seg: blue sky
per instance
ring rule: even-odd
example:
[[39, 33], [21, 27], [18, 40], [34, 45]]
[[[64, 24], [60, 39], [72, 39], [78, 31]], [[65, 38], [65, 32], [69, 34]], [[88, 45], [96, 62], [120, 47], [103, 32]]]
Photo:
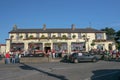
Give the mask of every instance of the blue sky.
[[42, 28], [42, 25], [45, 24], [47, 25], [47, 28], [71, 28], [71, 24], [76, 24], [76, 28], [85, 28], [89, 26], [91, 22], [91, 27], [97, 29], [102, 29], [106, 27], [113, 27], [113, 29], [118, 30], [120, 30], [120, 0], [0, 0], [0, 39], [0, 43], [5, 43], [5, 39], [8, 39], [8, 33], [11, 29], [12, 30], [14, 24], [15, 24], [19, 27], [17, 28]]

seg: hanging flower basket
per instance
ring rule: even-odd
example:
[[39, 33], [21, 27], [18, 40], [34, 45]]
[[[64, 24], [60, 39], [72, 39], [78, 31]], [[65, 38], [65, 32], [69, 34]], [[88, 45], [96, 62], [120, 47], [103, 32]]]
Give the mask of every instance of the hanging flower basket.
[[72, 38], [76, 38], [76, 35], [73, 35]]
[[10, 36], [11, 40], [14, 36], [12, 35]]
[[34, 38], [33, 35], [30, 35], [29, 38], [32, 39]]
[[52, 37], [53, 39], [56, 38], [56, 35], [53, 35]]
[[91, 46], [94, 46], [96, 44], [93, 42], [92, 41]]
[[22, 35], [18, 37], [20, 38], [20, 39], [24, 37]]

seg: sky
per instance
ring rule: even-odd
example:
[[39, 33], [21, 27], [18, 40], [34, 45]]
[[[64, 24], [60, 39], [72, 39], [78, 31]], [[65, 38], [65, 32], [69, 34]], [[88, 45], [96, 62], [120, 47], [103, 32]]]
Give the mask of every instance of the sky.
[[6, 39], [8, 39], [9, 34], [7, 33], [11, 31], [14, 25], [15, 24], [16, 24], [18, 28], [42, 28], [44, 23], [46, 26], [48, 28], [71, 28], [71, 25], [74, 24], [76, 25], [76, 28], [85, 28], [90, 26], [91, 27], [100, 30], [100, 29], [104, 29], [106, 27], [111, 27], [117, 31], [118, 30], [120, 30], [120, 0], [0, 0], [0, 44], [4, 44], [6, 43]]

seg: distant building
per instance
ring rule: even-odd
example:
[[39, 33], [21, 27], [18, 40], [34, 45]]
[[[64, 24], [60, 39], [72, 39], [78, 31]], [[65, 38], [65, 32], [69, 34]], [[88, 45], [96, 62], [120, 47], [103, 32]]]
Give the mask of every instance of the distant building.
[[6, 51], [6, 44], [0, 44], [0, 54], [4, 54]]
[[53, 50], [53, 49], [57, 52], [63, 51], [63, 49], [66, 53], [70, 53], [70, 52], [75, 50], [80, 51], [88, 51], [92, 49], [96, 49], [103, 50], [107, 49], [108, 50], [115, 49], [115, 45], [113, 41], [110, 41], [106, 40], [106, 33], [103, 31], [98, 30], [88, 27], [90, 28], [83, 28], [85, 29], [80, 28], [76, 28], [75, 25], [72, 25], [71, 28], [46, 28], [46, 26], [44, 23], [43, 28], [39, 29], [23, 29], [17, 28], [16, 24], [11, 31], [9, 33], [9, 37], [10, 38], [6, 39], [6, 51], [17, 51], [15, 50], [24, 51], [22, 50], [29, 51], [36, 51], [43, 52], [43, 51], [47, 52], [49, 50]]

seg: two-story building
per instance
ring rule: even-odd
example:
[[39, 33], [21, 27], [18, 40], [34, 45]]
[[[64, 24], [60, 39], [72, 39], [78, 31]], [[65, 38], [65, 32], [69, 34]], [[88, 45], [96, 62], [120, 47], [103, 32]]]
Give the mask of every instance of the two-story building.
[[16, 51], [14, 50], [24, 51], [22, 50], [29, 51], [27, 50], [31, 51], [33, 50], [42, 52], [43, 51], [47, 52], [47, 50], [54, 50], [58, 52], [63, 51], [63, 50], [67, 53], [69, 53], [74, 50], [83, 51], [88, 51], [92, 49], [98, 49], [103, 50], [107, 49], [108, 50], [113, 50], [115, 49], [115, 45], [113, 41], [108, 41], [106, 37], [106, 33], [103, 31], [98, 30], [88, 27], [90, 28], [76, 28], [74, 24], [72, 24], [71, 28], [46, 28], [46, 26], [44, 23], [43, 28], [39, 29], [19, 29], [15, 24], [13, 28], [9, 33], [9, 37], [10, 38], [6, 39], [6, 51]]

